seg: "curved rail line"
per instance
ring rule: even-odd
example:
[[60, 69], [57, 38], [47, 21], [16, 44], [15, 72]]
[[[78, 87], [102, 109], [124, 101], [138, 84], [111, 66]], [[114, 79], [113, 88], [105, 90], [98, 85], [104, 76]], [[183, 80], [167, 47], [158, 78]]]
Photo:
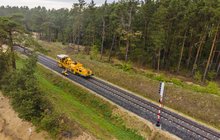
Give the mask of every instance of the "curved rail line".
[[[145, 104], [153, 107], [157, 109], [158, 107], [158, 106], [141, 98], [127, 92], [118, 88], [108, 84], [98, 79], [92, 77], [92, 81], [93, 81], [97, 82], [95, 83], [101, 86], [99, 87], [103, 87], [117, 93], [122, 93], [128, 97], [132, 100], [141, 105], [141, 104]], [[165, 109], [163, 109], [162, 112], [162, 117], [168, 119], [173, 117], [174, 118], [178, 118], [178, 120], [182, 121], [187, 124], [193, 125], [195, 128], [195, 129], [199, 128], [201, 131], [205, 130], [204, 131], [209, 133], [217, 137], [220, 137], [220, 134], [218, 133], [213, 133], [213, 131], [209, 129], [208, 128], [198, 124], [177, 114], [172, 112]], [[179, 125], [187, 129], [189, 129], [188, 127], [184, 127], [183, 125]], [[157, 114], [157, 110], [155, 110], [154, 113]], [[201, 134], [196, 133], [199, 135]]]
[[[126, 99], [134, 104], [135, 104], [141, 108], [143, 108], [150, 111], [156, 115], [157, 114], [157, 110], [158, 106], [152, 103], [148, 102], [145, 101], [147, 100], [144, 100], [134, 95], [132, 95], [120, 89], [113, 89], [116, 87], [110, 86], [111, 88], [104, 82], [95, 78], [91, 78], [93, 79], [88, 79], [88, 80], [96, 85], [100, 88], [104, 88], [104, 89], [116, 94], [118, 95], [116, 96], [121, 96], [121, 97]], [[203, 135], [195, 131], [191, 128], [188, 126], [193, 124], [193, 125], [195, 129], [199, 128], [201, 131], [204, 130], [209, 133], [213, 135], [215, 135], [216, 134], [214, 133], [205, 127], [197, 124], [192, 121], [189, 120], [179, 115], [173, 113], [165, 109], [163, 109], [162, 112], [162, 118], [164, 118], [166, 120], [172, 120], [172, 122], [184, 128], [185, 129], [189, 130], [202, 137], [209, 139], [210, 138], [205, 135], [207, 134]], [[150, 109], [147, 107], [145, 106], [150, 106], [154, 107], [154, 109]], [[183, 122], [185, 123], [184, 125], [179, 123], [178, 119], [179, 120]], [[220, 135], [216, 135], [218, 137], [220, 137]], [[178, 120], [176, 120], [177, 118]], [[124, 94], [121, 94], [122, 93]]]
[[[84, 79], [86, 78], [74, 75], [70, 73], [68, 77], [70, 79], [80, 84], [102, 96], [108, 99], [126, 109], [134, 113], [143, 118], [148, 120], [153, 123], [156, 123], [156, 117], [158, 106], [133, 94], [123, 90], [117, 87], [107, 83], [94, 77]], [[166, 109], [162, 109], [161, 119], [162, 129], [174, 134], [179, 137], [183, 139], [189, 140], [190, 139], [197, 139], [220, 140], [220, 133], [213, 130], [197, 123], [193, 121], [179, 115]], [[61, 72], [62, 69], [58, 67], [56, 61], [44, 55], [40, 54], [38, 56], [38, 61], [42, 64], [54, 71]], [[24, 53], [24, 49], [25, 51], [30, 53], [31, 52], [26, 50], [28, 49], [22, 47], [22, 48], [17, 48], [18, 50], [19, 51]]]

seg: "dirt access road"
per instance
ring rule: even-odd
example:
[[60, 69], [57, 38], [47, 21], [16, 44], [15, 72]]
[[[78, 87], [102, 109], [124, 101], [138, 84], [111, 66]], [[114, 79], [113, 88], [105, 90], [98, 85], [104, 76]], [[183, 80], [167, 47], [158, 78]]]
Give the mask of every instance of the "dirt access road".
[[2, 94], [0, 91], [0, 140], [42, 140], [49, 139], [47, 133], [45, 132], [36, 133], [35, 128], [31, 123], [24, 121], [18, 117], [16, 112], [14, 111], [10, 105], [9, 99], [5, 98]]

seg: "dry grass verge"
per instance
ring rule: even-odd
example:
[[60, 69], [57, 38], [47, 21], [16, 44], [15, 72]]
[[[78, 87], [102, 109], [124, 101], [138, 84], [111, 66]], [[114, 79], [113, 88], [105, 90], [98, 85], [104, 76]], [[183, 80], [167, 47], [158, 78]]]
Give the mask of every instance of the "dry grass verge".
[[149, 122], [143, 119], [138, 117], [132, 113], [125, 111], [120, 108], [117, 108], [113, 110], [113, 115], [117, 117], [118, 116], [125, 122], [125, 126], [132, 129], [137, 130], [138, 134], [139, 134], [146, 139], [155, 140], [175, 140], [179, 139], [179, 138], [167, 132], [165, 132], [161, 130], [156, 128]]

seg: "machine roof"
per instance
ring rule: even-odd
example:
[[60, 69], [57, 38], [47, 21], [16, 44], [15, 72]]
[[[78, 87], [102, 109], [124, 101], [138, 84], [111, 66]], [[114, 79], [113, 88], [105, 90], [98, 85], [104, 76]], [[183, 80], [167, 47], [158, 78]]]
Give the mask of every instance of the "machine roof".
[[70, 56], [64, 54], [60, 54], [56, 56], [58, 57], [56, 58], [62, 59]]

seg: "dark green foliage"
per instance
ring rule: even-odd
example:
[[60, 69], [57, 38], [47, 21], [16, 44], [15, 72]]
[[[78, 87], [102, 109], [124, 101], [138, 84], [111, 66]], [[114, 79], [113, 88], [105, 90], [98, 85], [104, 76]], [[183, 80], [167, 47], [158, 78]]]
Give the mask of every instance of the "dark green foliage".
[[214, 79], [217, 75], [217, 73], [213, 71], [210, 71], [207, 76], [208, 79], [212, 81], [213, 79], [214, 81]]
[[40, 128], [41, 128], [48, 131], [52, 136], [56, 136], [59, 132], [60, 125], [59, 122], [59, 116], [54, 114], [49, 114], [51, 115], [45, 115], [42, 119], [40, 124]]
[[42, 98], [42, 95], [40, 90], [39, 90], [37, 81], [34, 75], [36, 64], [36, 57], [33, 57], [29, 59], [28, 60], [22, 69], [15, 71], [7, 73], [3, 80], [3, 85], [2, 85], [4, 92], [7, 96], [11, 97], [13, 106], [16, 111], [19, 112], [19, 116], [23, 119], [30, 121], [36, 118], [40, 118], [45, 108]]
[[201, 82], [202, 78], [202, 75], [200, 71], [196, 71], [194, 75], [194, 79], [197, 81]]
[[1, 86], [1, 81], [3, 77], [3, 75], [7, 73], [8, 71], [9, 73], [9, 68], [10, 70], [9, 65], [9, 58], [10, 58], [9, 54], [5, 53], [1, 53], [0, 51], [0, 84]]
[[113, 65], [119, 69], [122, 69], [124, 71], [128, 71], [132, 70], [132, 64], [129, 62], [126, 63], [118, 64]]

